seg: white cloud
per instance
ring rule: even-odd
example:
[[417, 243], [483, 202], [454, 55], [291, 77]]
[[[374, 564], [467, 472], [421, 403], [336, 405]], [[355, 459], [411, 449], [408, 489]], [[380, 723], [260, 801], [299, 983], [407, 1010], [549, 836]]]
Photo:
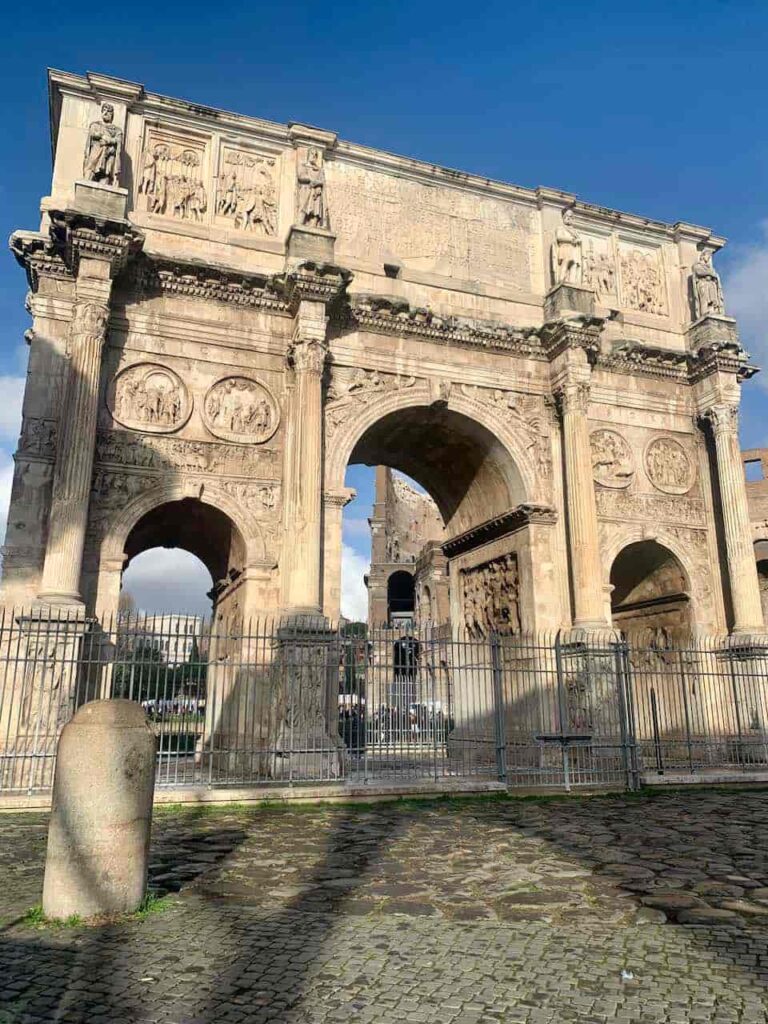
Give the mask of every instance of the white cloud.
[[341, 610], [342, 614], [349, 619], [357, 621], [363, 621], [367, 620], [368, 604], [367, 588], [364, 583], [363, 576], [369, 571], [370, 562], [358, 553], [350, 545], [342, 544]]
[[[768, 363], [768, 219], [760, 224], [763, 237], [759, 243], [733, 247], [730, 268], [724, 279], [727, 312], [738, 319], [742, 341], [756, 363], [765, 367]], [[768, 373], [761, 373], [756, 380], [764, 389], [768, 389]]]
[[0, 375], [0, 438], [16, 442], [20, 431], [22, 402], [26, 378], [20, 376]]
[[151, 613], [170, 612], [185, 614], [210, 615], [212, 602], [205, 596], [213, 584], [207, 569], [196, 557], [181, 549], [154, 548], [136, 556], [130, 563], [123, 576], [123, 587], [134, 599], [137, 609]]
[[343, 527], [345, 534], [352, 538], [352, 537], [370, 540], [370, 526], [367, 517], [345, 516], [343, 520]]

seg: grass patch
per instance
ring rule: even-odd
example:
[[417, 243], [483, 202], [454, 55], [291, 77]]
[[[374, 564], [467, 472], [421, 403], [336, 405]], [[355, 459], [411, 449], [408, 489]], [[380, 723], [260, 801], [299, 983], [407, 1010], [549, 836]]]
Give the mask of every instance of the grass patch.
[[156, 893], [148, 892], [145, 896], [140, 906], [133, 914], [127, 915], [129, 918], [142, 921], [155, 914], [160, 913], [170, 908], [176, 901], [168, 894], [159, 897]]
[[31, 927], [40, 928], [52, 928], [54, 929], [78, 927], [84, 924], [83, 918], [79, 914], [74, 914], [62, 919], [49, 918], [45, 915], [41, 904], [37, 904], [31, 907], [21, 919], [21, 923]]

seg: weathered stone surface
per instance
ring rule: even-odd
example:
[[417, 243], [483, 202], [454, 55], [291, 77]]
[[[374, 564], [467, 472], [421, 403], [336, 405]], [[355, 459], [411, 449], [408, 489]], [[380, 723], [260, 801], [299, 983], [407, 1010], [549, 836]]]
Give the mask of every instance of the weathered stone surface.
[[[452, 1022], [508, 1020], [549, 1024], [647, 1020], [667, 1024], [762, 1021], [766, 1015], [768, 922], [745, 909], [760, 906], [748, 894], [738, 901], [740, 912], [712, 904], [696, 882], [664, 895], [691, 900], [666, 924], [662, 911], [639, 902], [618, 876], [595, 889], [591, 838], [610, 844], [622, 864], [688, 861], [754, 880], [765, 873], [768, 823], [763, 794], [699, 792], [626, 802], [619, 799], [554, 803], [479, 801], [397, 806], [254, 810], [218, 808], [205, 811], [161, 809], [155, 818], [149, 879], [157, 893], [167, 892], [167, 875], [180, 887], [165, 908], [141, 921], [122, 921], [107, 928], [40, 930], [17, 919], [40, 897], [46, 822], [42, 815], [0, 816], [0, 907], [5, 921], [0, 940], [0, 1012], [32, 1024], [58, 1019], [185, 1022], [253, 1020], [283, 1024], [320, 1024], [349, 1018], [380, 1022], [442, 1018]], [[692, 841], [682, 821], [689, 817], [706, 824]], [[549, 900], [536, 905], [506, 902], [513, 895]], [[326, 885], [339, 878], [356, 882], [352, 889]], [[398, 896], [375, 896], [375, 891], [403, 887]], [[739, 844], [732, 843], [734, 825], [742, 831]], [[546, 876], [562, 874], [551, 891]]]
[[136, 911], [145, 896], [155, 774], [156, 741], [140, 705], [127, 699], [86, 703], [64, 728], [60, 738], [53, 793], [42, 901], [44, 914], [51, 919], [65, 919], [74, 915], [85, 918]]

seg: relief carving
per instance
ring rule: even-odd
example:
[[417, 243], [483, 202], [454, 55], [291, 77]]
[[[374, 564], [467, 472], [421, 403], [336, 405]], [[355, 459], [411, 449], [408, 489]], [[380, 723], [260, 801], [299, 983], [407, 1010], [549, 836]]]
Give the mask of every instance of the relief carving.
[[91, 494], [91, 500], [101, 508], [122, 508], [131, 500], [144, 491], [159, 484], [162, 479], [158, 476], [153, 476], [145, 474], [134, 474], [115, 471], [98, 469], [95, 473]]
[[722, 288], [719, 276], [712, 263], [712, 252], [706, 249], [701, 251], [698, 260], [693, 264], [692, 271], [693, 311], [696, 320], [712, 314], [717, 315], [724, 315], [725, 309]]
[[616, 298], [617, 293], [615, 261], [609, 252], [596, 250], [594, 240], [586, 240], [586, 246], [583, 255], [583, 272], [582, 279], [585, 286], [590, 288], [595, 292], [598, 299], [602, 302], [609, 297]]
[[465, 627], [470, 636], [476, 639], [484, 638], [493, 633], [508, 634], [518, 634], [521, 628], [519, 605], [519, 574], [516, 554], [511, 553], [491, 560], [481, 565], [461, 570], [463, 611]]
[[581, 285], [583, 280], [582, 257], [582, 240], [577, 231], [572, 227], [573, 215], [571, 210], [567, 209], [562, 212], [562, 224], [557, 228], [551, 250], [551, 264], [553, 284], [566, 284]]
[[48, 419], [31, 417], [24, 419], [19, 442], [18, 453], [30, 456], [39, 456], [45, 458], [51, 458], [55, 457], [58, 431], [57, 421]]
[[621, 280], [623, 305], [632, 309], [657, 315], [667, 315], [664, 283], [661, 270], [659, 252], [635, 248], [623, 250], [621, 257]]
[[207, 193], [202, 178], [202, 169], [204, 154], [202, 147], [149, 139], [145, 147], [139, 184], [139, 193], [145, 197], [145, 208], [147, 212], [200, 223], [207, 208]]
[[704, 503], [701, 499], [666, 496], [655, 494], [631, 494], [621, 491], [597, 489], [596, 494], [597, 515], [602, 518], [649, 523], [677, 523], [695, 527], [704, 527], [706, 523], [706, 515]]
[[220, 379], [209, 390], [204, 401], [203, 416], [206, 425], [214, 436], [237, 442], [262, 444], [276, 432], [279, 422], [279, 408], [275, 399], [265, 385], [251, 378], [239, 376], [234, 376]]
[[95, 458], [97, 463], [132, 466], [148, 469], [170, 469], [194, 473], [211, 473], [233, 476], [243, 476], [264, 475], [264, 471], [275, 470], [277, 463], [277, 452], [272, 449], [261, 448], [254, 450], [242, 446], [211, 442], [196, 442], [150, 435], [139, 438], [134, 435], [116, 431], [99, 430], [97, 434]]
[[659, 437], [650, 442], [645, 451], [645, 465], [648, 478], [657, 489], [669, 494], [686, 494], [693, 486], [695, 475], [695, 467], [692, 460], [681, 443], [670, 437]]
[[108, 398], [108, 406], [115, 420], [125, 426], [145, 431], [165, 433], [177, 430], [187, 422], [192, 410], [192, 399], [178, 375], [167, 367], [152, 363], [138, 363], [121, 370], [114, 379]]
[[357, 369], [349, 367], [338, 367], [333, 370], [327, 392], [327, 401], [325, 411], [326, 432], [329, 437], [344, 423], [348, 422], [350, 415], [356, 406], [366, 406], [377, 400], [381, 395], [415, 387], [417, 383], [417, 377], [384, 373], [374, 370]]
[[222, 154], [216, 208], [216, 215], [230, 219], [237, 230], [250, 231], [261, 235], [272, 236], [276, 234], [278, 204], [274, 176], [276, 159], [235, 150], [225, 149]]
[[101, 108], [101, 121], [91, 122], [88, 131], [83, 170], [83, 176], [86, 181], [100, 182], [113, 187], [118, 186], [121, 167], [121, 156], [123, 137], [122, 130], [114, 124], [114, 107], [109, 103], [102, 103]]
[[269, 482], [231, 481], [222, 481], [220, 487], [256, 515], [269, 515], [277, 511], [280, 505], [280, 490], [279, 485]]
[[325, 191], [325, 176], [322, 151], [314, 146], [300, 152], [297, 174], [298, 191], [297, 196], [298, 222], [302, 225], [325, 229], [329, 229], [329, 221]]
[[614, 430], [600, 429], [592, 432], [590, 442], [592, 458], [593, 478], [601, 486], [615, 489], [624, 488], [630, 484], [635, 472], [634, 461], [630, 447], [624, 438]]
[[534, 396], [518, 394], [514, 392], [500, 389], [490, 389], [463, 384], [459, 386], [463, 395], [472, 400], [493, 408], [513, 429], [522, 440], [526, 451], [540, 474], [548, 477], [552, 471], [550, 419], [542, 400]]

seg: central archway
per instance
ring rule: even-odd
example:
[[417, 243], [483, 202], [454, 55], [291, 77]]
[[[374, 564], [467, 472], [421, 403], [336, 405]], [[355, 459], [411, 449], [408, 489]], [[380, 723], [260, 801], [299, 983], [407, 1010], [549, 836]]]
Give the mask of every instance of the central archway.
[[[443, 547], [447, 557], [451, 596], [449, 618], [454, 624], [465, 625], [465, 594], [483, 594], [489, 609], [501, 606], [494, 588], [508, 597], [511, 589], [522, 611], [521, 629], [555, 626], [562, 621], [560, 583], [553, 566], [564, 563], [552, 540], [555, 516], [527, 519], [529, 508], [552, 508], [551, 452], [542, 454], [542, 444], [551, 445], [549, 437], [536, 441], [537, 464], [530, 436], [490, 402], [481, 402], [456, 389], [431, 401], [432, 390], [418, 384], [400, 391], [377, 394], [374, 399], [359, 403], [348, 398], [327, 424], [326, 455], [325, 552], [323, 598], [327, 614], [338, 615], [341, 586], [341, 514], [336, 497], [347, 493], [345, 475], [348, 465], [384, 466], [404, 474], [424, 489], [435, 502], [445, 528]], [[533, 569], [539, 562], [550, 567], [545, 574]]]

